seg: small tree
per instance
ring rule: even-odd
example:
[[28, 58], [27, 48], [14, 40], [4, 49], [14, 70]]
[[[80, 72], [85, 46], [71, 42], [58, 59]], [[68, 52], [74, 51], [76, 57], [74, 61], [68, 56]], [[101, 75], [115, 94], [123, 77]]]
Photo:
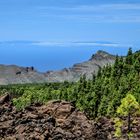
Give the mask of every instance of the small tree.
[[140, 63], [138, 59], [137, 58], [134, 64], [134, 68], [139, 75], [140, 72]]
[[127, 126], [128, 124], [127, 132], [128, 140], [129, 140], [129, 139], [131, 132], [131, 127], [132, 123], [131, 121], [131, 117], [136, 114], [139, 110], [140, 109], [139, 107], [139, 103], [138, 103], [133, 95], [129, 93], [126, 97], [122, 99], [121, 104], [117, 109], [117, 114], [118, 114], [123, 117], [127, 117]]
[[126, 64], [132, 65], [133, 60], [133, 56], [132, 53], [133, 55], [132, 48], [129, 48], [126, 58]]

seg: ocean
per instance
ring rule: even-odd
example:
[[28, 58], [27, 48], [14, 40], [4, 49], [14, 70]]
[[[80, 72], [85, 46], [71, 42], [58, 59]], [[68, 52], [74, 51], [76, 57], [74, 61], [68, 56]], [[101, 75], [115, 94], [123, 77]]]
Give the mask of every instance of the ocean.
[[[49, 46], [32, 44], [33, 43], [0, 43], [0, 64], [10, 65], [15, 64], [13, 65], [24, 66], [34, 66], [38, 71], [43, 72], [50, 70], [59, 70], [64, 68], [67, 67], [67, 68], [72, 66], [73, 64], [82, 62], [90, 59], [92, 55], [98, 51], [99, 50], [103, 50], [108, 52], [109, 53], [116, 55], [116, 54], [121, 55], [126, 55], [129, 47], [123, 46], [125, 47], [118, 47], [109, 45], [109, 46], [94, 46], [89, 45], [75, 46], [54, 45]], [[135, 51], [139, 49], [138, 48], [132, 48], [134, 52]]]

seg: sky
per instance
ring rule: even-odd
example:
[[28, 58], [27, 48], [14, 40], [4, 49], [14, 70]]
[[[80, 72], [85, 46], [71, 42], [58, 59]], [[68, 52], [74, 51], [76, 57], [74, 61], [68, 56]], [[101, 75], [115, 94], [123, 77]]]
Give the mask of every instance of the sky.
[[128, 48], [131, 47], [135, 51], [140, 49], [140, 0], [0, 0], [0, 64], [14, 64], [22, 66], [34, 66], [40, 71], [53, 70], [57, 70], [61, 69], [65, 67], [71, 67], [73, 64], [82, 62], [88, 60], [92, 54], [96, 53], [99, 49], [106, 51], [112, 54], [126, 55]]
[[71, 42], [80, 41], [84, 42], [99, 41], [106, 41], [120, 44], [134, 46], [139, 44], [140, 26], [140, 0], [0, 0], [0, 41], [25, 40], [45, 42], [51, 42], [55, 43], [60, 42]]

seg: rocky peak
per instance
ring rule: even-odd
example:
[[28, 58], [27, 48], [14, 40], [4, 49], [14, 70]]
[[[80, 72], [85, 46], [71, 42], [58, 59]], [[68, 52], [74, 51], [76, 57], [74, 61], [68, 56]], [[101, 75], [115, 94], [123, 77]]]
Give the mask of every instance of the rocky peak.
[[100, 50], [98, 51], [96, 52], [98, 53], [93, 54], [90, 60], [101, 59], [108, 58], [112, 58], [116, 57], [104, 51]]

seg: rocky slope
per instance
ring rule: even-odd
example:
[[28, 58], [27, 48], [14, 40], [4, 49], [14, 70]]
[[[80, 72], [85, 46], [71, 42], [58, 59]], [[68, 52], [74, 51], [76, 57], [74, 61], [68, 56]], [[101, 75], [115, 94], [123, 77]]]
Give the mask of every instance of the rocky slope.
[[81, 75], [86, 74], [87, 78], [91, 78], [92, 76], [92, 74], [96, 74], [99, 69], [108, 64], [113, 64], [115, 60], [115, 56], [112, 55], [106, 52], [102, 51], [98, 51], [96, 54], [91, 57], [91, 59], [85, 62], [73, 65], [73, 67], [71, 68], [66, 69], [66, 68], [60, 71], [50, 72], [49, 72], [45, 74], [48, 81], [59, 81], [57, 82], [64, 81], [77, 81]]
[[[5, 94], [5, 95], [0, 97], [0, 139], [3, 140], [120, 140], [114, 137], [114, 122], [110, 119], [108, 119], [104, 117], [101, 118], [96, 121], [90, 120], [86, 117], [84, 113], [77, 110], [71, 103], [63, 101], [54, 101], [48, 102], [48, 104], [47, 105], [35, 104], [28, 107], [21, 111], [16, 110], [11, 101], [11, 98], [9, 94]], [[139, 140], [140, 136], [140, 118], [137, 118], [137, 125], [133, 126], [132, 130], [134, 134], [133, 138], [129, 140]], [[122, 130], [124, 133], [126, 130], [126, 126], [124, 126]], [[123, 140], [126, 140], [125, 135]]]
[[38, 72], [33, 69], [35, 68], [29, 67], [25, 67], [27, 68], [17, 66], [15, 65], [7, 65], [9, 66], [4, 65], [0, 65], [0, 85], [13, 84], [31, 83], [36, 83], [45, 82], [45, 78], [44, 74]]
[[0, 65], [0, 85], [10, 84], [14, 84], [31, 83], [36, 83], [49, 82], [53, 82], [72, 81], [77, 81], [80, 77], [81, 75], [86, 74], [87, 78], [93, 77], [92, 76], [92, 74], [96, 74], [99, 68], [104, 66], [108, 64], [113, 64], [115, 60], [115, 56], [114, 56], [103, 51], [99, 51], [94, 55], [93, 55], [91, 59], [85, 62], [73, 65], [73, 67], [64, 69], [59, 71], [49, 71], [45, 73], [41, 73], [35, 70], [34, 69], [33, 67], [29, 67], [23, 68], [25, 67], [20, 67], [13, 65], [6, 66], [4, 65]]

